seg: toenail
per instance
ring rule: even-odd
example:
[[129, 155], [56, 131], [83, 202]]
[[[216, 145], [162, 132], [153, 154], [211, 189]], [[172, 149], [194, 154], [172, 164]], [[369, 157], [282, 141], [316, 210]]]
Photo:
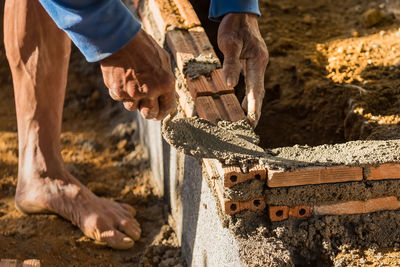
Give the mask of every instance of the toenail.
[[132, 239], [128, 237], [124, 237], [123, 240], [123, 242], [128, 243], [130, 243], [134, 241]]

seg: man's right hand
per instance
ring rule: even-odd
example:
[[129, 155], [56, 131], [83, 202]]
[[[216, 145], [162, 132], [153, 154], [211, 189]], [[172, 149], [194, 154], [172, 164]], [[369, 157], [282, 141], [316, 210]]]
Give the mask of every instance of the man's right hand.
[[129, 43], [120, 50], [109, 57], [101, 61], [101, 68], [105, 85], [109, 88], [109, 93], [112, 99], [123, 102], [124, 106], [127, 110], [133, 111], [138, 109], [144, 118], [160, 120], [170, 113], [176, 107], [175, 98], [175, 80], [171, 69], [170, 58], [169, 54], [156, 43], [153, 38], [141, 30]]

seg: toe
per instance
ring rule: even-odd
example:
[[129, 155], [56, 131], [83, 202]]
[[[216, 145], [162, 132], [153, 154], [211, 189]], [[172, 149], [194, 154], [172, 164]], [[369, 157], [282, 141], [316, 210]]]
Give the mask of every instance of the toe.
[[132, 215], [130, 216], [134, 216], [136, 215], [136, 211], [133, 207], [128, 204], [124, 203], [120, 203], [120, 204], [123, 208], [124, 209], [130, 213]]
[[125, 220], [121, 221], [121, 222], [118, 228], [121, 231], [127, 234], [127, 235], [135, 240], [139, 240], [141, 233], [141, 229], [139, 224], [136, 219], [132, 218], [132, 219]]
[[128, 249], [134, 246], [134, 241], [129, 237], [118, 231], [114, 229], [110, 230], [102, 232], [100, 236], [101, 237], [101, 241], [103, 241], [110, 247], [116, 249]]

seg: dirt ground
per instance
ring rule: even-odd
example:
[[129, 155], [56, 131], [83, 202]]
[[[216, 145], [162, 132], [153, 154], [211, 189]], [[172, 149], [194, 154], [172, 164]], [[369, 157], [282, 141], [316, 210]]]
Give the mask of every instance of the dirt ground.
[[400, 37], [399, 23], [390, 12], [394, 9], [389, 8], [385, 0], [377, 1], [347, 0], [349, 1], [311, 0], [298, 1], [288, 0], [278, 1], [264, 0], [260, 2], [262, 14], [259, 27], [270, 51], [270, 61], [265, 81], [266, 93], [261, 120], [256, 131], [261, 137], [263, 147], [278, 147], [299, 144], [313, 145], [339, 143], [350, 140], [365, 139], [383, 139], [399, 137], [398, 127], [400, 110], [399, 78], [400, 74]]
[[[122, 112], [122, 106], [111, 101], [104, 93], [108, 92], [103, 87], [98, 65], [86, 63], [80, 53], [74, 50], [70, 66], [67, 93], [64, 109], [62, 144], [62, 154], [69, 170], [99, 196], [130, 204], [138, 211], [137, 218], [142, 227], [142, 236], [132, 249], [124, 251], [115, 251], [84, 237], [80, 230], [65, 220], [55, 215], [37, 215], [27, 216], [15, 209], [14, 202], [14, 194], [16, 190], [18, 154], [16, 121], [11, 76], [5, 56], [3, 44], [1, 42], [0, 57], [0, 227], [0, 259], [10, 258], [22, 260], [32, 258], [41, 260], [42, 266], [184, 266], [176, 236], [167, 222], [168, 210], [160, 196], [150, 181], [151, 175], [146, 155], [142, 147], [131, 140], [136, 130], [127, 112]], [[4, 12], [0, 9], [1, 17]]]

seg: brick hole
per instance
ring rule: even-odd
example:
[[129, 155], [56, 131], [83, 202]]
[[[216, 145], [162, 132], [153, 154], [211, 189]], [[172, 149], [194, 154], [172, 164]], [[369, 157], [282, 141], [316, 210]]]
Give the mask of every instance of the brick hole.
[[302, 207], [299, 211], [299, 215], [302, 216], [304, 216], [306, 214], [306, 210], [303, 208]]
[[283, 210], [277, 210], [275, 214], [276, 214], [277, 217], [282, 217], [284, 213]]
[[235, 211], [237, 209], [237, 205], [235, 204], [231, 204], [230, 207], [231, 211]]
[[261, 175], [259, 174], [257, 174], [253, 177], [256, 179], [261, 179]]
[[253, 201], [254, 206], [257, 207], [261, 205], [261, 201], [258, 199], [257, 199]]
[[230, 181], [234, 183], [237, 182], [237, 178], [239, 178], [235, 175], [233, 175], [230, 177]]

